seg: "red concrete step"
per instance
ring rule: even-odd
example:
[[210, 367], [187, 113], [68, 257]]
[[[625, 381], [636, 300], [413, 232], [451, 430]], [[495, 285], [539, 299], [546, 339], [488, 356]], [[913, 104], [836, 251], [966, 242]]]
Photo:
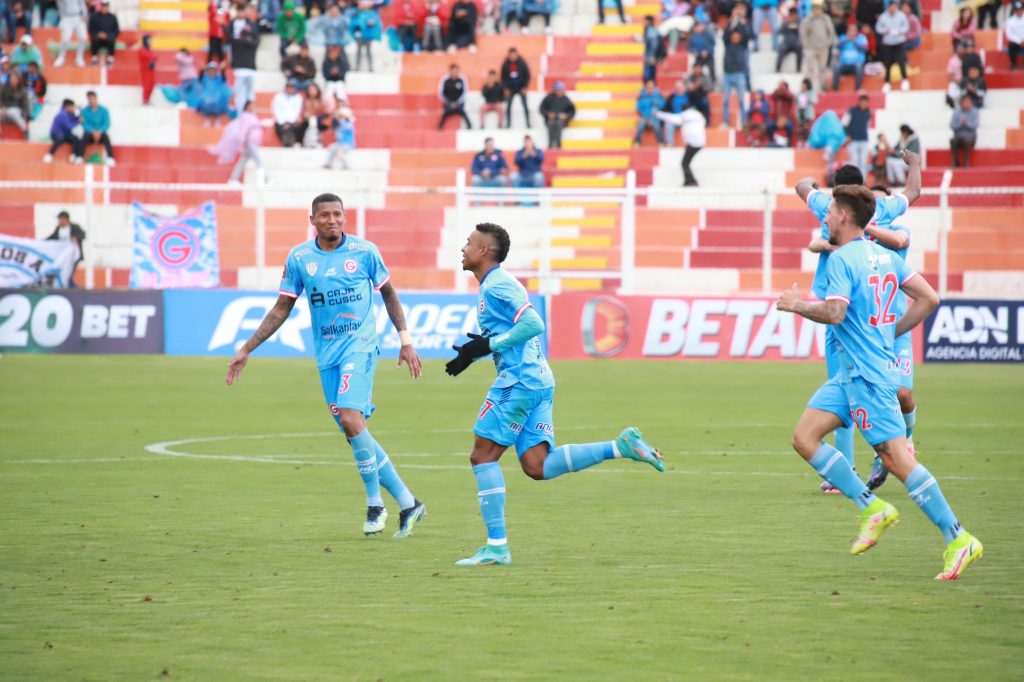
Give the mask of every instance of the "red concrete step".
[[4, 206], [0, 213], [0, 233], [12, 236], [28, 238], [35, 238], [34, 210], [32, 205], [17, 205], [15, 206]]
[[[700, 267], [717, 268], [759, 268], [762, 263], [762, 253], [760, 249], [696, 249], [690, 253], [690, 266], [694, 268]], [[788, 250], [773, 250], [772, 267], [777, 268], [799, 269], [801, 257], [799, 252], [795, 252]]]
[[751, 228], [763, 225], [763, 212], [751, 210], [708, 210], [706, 213], [706, 227], [710, 229], [723, 227], [727, 228], [744, 227]]
[[819, 222], [811, 211], [806, 209], [777, 209], [772, 212], [772, 224], [775, 229], [784, 228], [804, 228], [813, 229], [819, 227]]
[[[696, 238], [699, 249], [710, 248], [747, 247], [756, 248], [761, 246], [763, 238], [763, 231], [746, 229], [737, 230], [727, 229], [709, 229], [699, 231]], [[805, 247], [809, 241], [806, 230], [776, 230], [772, 232], [773, 248], [799, 250]]]
[[[1009, 166], [1019, 166], [1024, 167], [1024, 149], [1008, 149], [1004, 150], [984, 149], [976, 149], [972, 154], [971, 159], [972, 167], [985, 167], [994, 166], [998, 167]], [[951, 152], [947, 149], [928, 150], [926, 159], [928, 166], [949, 167], [952, 162]]]
[[383, 209], [366, 209], [366, 221], [368, 228], [378, 229], [399, 228], [407, 230], [414, 230], [421, 226], [427, 225], [440, 227], [444, 221], [444, 211], [440, 209], [430, 209], [387, 208]]

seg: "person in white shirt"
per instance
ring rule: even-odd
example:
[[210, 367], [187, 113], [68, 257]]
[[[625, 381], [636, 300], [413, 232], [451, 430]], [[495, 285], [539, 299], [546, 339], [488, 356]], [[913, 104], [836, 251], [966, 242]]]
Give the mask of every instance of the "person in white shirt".
[[1024, 56], [1024, 3], [1019, 0], [1013, 4], [1012, 13], [1007, 19], [1005, 25], [1005, 39], [1010, 62], [1010, 69], [1014, 71], [1017, 67], [1018, 56]]
[[60, 40], [60, 50], [58, 56], [53, 65], [57, 67], [63, 66], [72, 36], [77, 38], [76, 66], [85, 67], [84, 56], [84, 51], [89, 42], [87, 31], [88, 10], [84, 0], [56, 0], [59, 14]]
[[290, 147], [301, 143], [304, 138], [308, 123], [303, 116], [303, 95], [299, 92], [296, 80], [288, 80], [284, 91], [276, 94], [271, 103], [275, 132], [284, 147]]
[[656, 117], [682, 129], [682, 137], [685, 148], [681, 162], [684, 181], [682, 186], [697, 187], [698, 183], [691, 169], [691, 163], [696, 155], [706, 144], [706, 120], [701, 112], [692, 105], [688, 105], [677, 114], [661, 111], [655, 113]]

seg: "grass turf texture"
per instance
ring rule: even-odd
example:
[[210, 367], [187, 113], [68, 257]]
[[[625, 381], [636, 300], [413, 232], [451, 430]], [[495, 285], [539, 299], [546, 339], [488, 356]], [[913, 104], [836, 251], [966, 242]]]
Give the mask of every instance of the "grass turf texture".
[[[492, 373], [479, 366], [453, 381], [433, 362], [418, 383], [386, 361], [378, 368], [374, 431], [430, 514], [411, 539], [395, 541], [396, 506], [384, 537], [362, 537], [363, 492], [348, 448], [329, 420], [312, 362], [254, 358], [236, 387], [222, 385], [226, 360], [153, 357], [4, 356], [0, 363], [0, 655], [5, 680], [204, 679], [670, 679], [1012, 679], [1021, 673], [1023, 593], [1020, 503], [1024, 367], [919, 366], [917, 447], [966, 527], [984, 541], [987, 555], [956, 584], [932, 580], [941, 567], [942, 538], [893, 480], [881, 492], [901, 509], [904, 520], [862, 558], [847, 555], [857, 516], [850, 502], [818, 492], [819, 478], [788, 447], [791, 428], [825, 371], [820, 364], [557, 362], [556, 432], [560, 443], [608, 439], [633, 422], [665, 453], [669, 471], [661, 476], [644, 464], [617, 461], [551, 482], [534, 482], [522, 475], [511, 452], [503, 462], [509, 490], [508, 518], [514, 566], [465, 570], [452, 566], [485, 538], [467, 458], [471, 426]], [[147, 452], [145, 446], [162, 440], [264, 434], [267, 438], [202, 441], [176, 446], [178, 452], [287, 460], [294, 463], [172, 457]], [[858, 463], [866, 473], [870, 454], [858, 438]]]

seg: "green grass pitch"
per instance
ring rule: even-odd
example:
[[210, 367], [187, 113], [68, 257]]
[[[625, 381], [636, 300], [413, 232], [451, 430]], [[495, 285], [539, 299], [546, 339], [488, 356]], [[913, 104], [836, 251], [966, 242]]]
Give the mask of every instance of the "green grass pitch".
[[[665, 453], [668, 473], [620, 460], [548, 483], [526, 479], [510, 452], [503, 461], [509, 491], [507, 513], [514, 565], [507, 568], [456, 568], [485, 538], [467, 458], [472, 423], [493, 373], [480, 366], [453, 380], [433, 361], [417, 383], [387, 360], [378, 367], [373, 430], [430, 513], [412, 538], [395, 541], [396, 508], [382, 537], [362, 537], [363, 494], [349, 449], [329, 418], [312, 361], [267, 360], [255, 355], [238, 386], [223, 385], [226, 360], [158, 357], [3, 356], [0, 371], [0, 678], [11, 680], [462, 680], [870, 679], [874, 680], [1019, 679], [1024, 669], [1023, 367], [919, 365], [917, 447], [965, 525], [985, 543], [986, 555], [956, 583], [937, 582], [944, 543], [895, 480], [881, 493], [903, 511], [902, 521], [866, 556], [848, 555], [857, 515], [850, 502], [818, 493], [819, 477], [788, 448], [791, 428], [825, 371], [822, 364], [557, 362], [556, 432], [559, 443], [607, 439], [634, 423]], [[863, 473], [871, 460], [858, 436], [858, 462]]]

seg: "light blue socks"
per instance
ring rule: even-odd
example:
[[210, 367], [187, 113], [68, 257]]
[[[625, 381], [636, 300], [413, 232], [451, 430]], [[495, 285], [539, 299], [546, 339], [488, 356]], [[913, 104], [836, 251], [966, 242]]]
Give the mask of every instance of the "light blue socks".
[[594, 443], [565, 445], [550, 451], [544, 462], [544, 479], [549, 480], [567, 473], [579, 471], [597, 464], [607, 459], [612, 459], [618, 456], [612, 441]]
[[506, 544], [507, 540], [504, 511], [506, 496], [505, 482], [501, 468], [497, 462], [491, 462], [474, 466], [473, 470], [478, 486], [478, 498], [483, 519], [487, 527], [488, 545], [500, 546]]
[[841, 452], [828, 444], [822, 444], [808, 463], [817, 471], [820, 476], [854, 502], [860, 510], [865, 508], [875, 501], [876, 497], [868, 490], [864, 482], [860, 480]]
[[384, 486], [395, 499], [402, 510], [415, 506], [415, 498], [399, 476], [396, 469], [387, 454], [377, 441], [373, 439], [377, 472], [380, 484]]
[[928, 470], [922, 464], [917, 464], [911, 472], [904, 483], [910, 496], [923, 512], [941, 531], [947, 543], [951, 542], [959, 535], [962, 530], [954, 513], [944, 498], [938, 483]]
[[383, 506], [383, 501], [380, 492], [380, 482], [377, 469], [375, 442], [366, 428], [361, 433], [354, 437], [348, 439], [353, 451], [357, 469], [366, 489], [367, 497], [367, 506]]

